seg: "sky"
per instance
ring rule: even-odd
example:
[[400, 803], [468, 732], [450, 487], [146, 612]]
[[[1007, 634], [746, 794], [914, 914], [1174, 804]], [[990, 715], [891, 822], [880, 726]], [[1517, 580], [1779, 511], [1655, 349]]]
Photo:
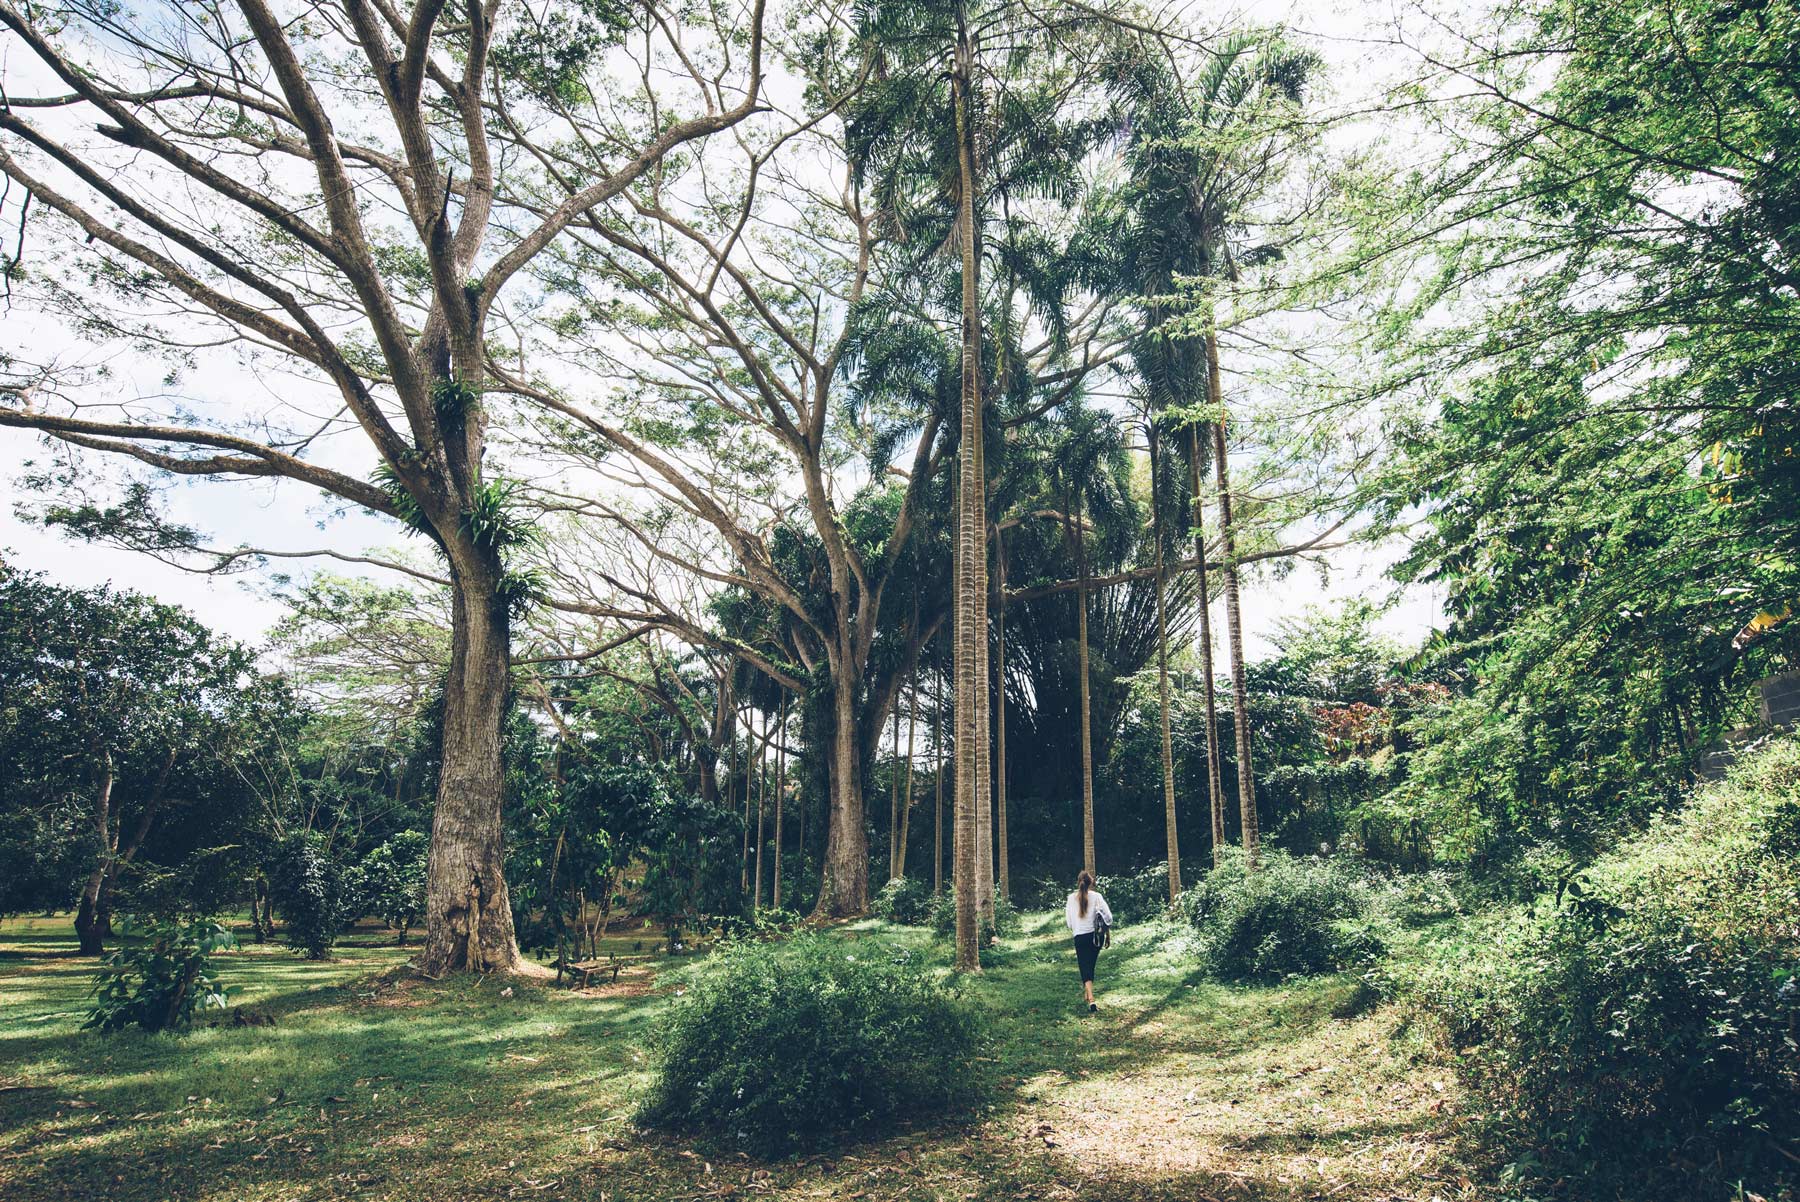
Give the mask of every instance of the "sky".
[[[0, 511], [0, 555], [16, 566], [45, 573], [56, 583], [80, 587], [105, 584], [144, 592], [192, 611], [202, 622], [243, 641], [258, 642], [286, 611], [274, 593], [280, 579], [273, 568], [220, 577], [194, 574], [121, 548], [73, 541], [20, 515], [35, 499], [24, 491], [21, 476], [47, 453], [38, 435], [0, 427], [0, 480], [9, 501]], [[170, 483], [164, 497], [169, 517], [202, 530], [214, 546], [249, 544], [286, 551], [323, 547], [354, 554], [403, 542], [395, 524], [361, 511], [342, 512], [313, 490], [294, 482], [181, 480]], [[1345, 547], [1318, 554], [1323, 570], [1309, 562], [1279, 581], [1266, 571], [1251, 571], [1244, 585], [1246, 652], [1253, 660], [1268, 655], [1280, 624], [1313, 604], [1330, 608], [1356, 595], [1393, 604], [1380, 623], [1384, 632], [1414, 644], [1441, 620], [1442, 596], [1433, 588], [1396, 589], [1384, 572], [1404, 551], [1404, 546]], [[1362, 41], [1363, 31], [1392, 15], [1389, 5], [1338, 0], [1299, 0], [1287, 5], [1259, 5], [1245, 13], [1258, 23], [1282, 20], [1310, 36], [1330, 64], [1333, 79], [1368, 86], [1379, 72], [1393, 67]], [[198, 409], [277, 403], [284, 383], [210, 361], [182, 389], [199, 400]], [[46, 318], [11, 311], [0, 314], [0, 350], [80, 358], [80, 337]], [[367, 475], [367, 446], [323, 449], [346, 469]], [[303, 575], [306, 561], [283, 561], [278, 571]], [[347, 566], [312, 560], [337, 573]], [[376, 572], [389, 583], [403, 578]]]

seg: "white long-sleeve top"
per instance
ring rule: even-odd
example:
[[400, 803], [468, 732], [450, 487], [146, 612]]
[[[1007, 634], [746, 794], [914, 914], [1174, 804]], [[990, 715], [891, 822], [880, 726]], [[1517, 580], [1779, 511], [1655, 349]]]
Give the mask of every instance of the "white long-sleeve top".
[[1097, 916], [1109, 926], [1113, 924], [1113, 916], [1102, 894], [1090, 888], [1086, 915], [1080, 914], [1079, 892], [1072, 892], [1068, 898], [1066, 908], [1066, 920], [1072, 935], [1092, 933], [1095, 927]]

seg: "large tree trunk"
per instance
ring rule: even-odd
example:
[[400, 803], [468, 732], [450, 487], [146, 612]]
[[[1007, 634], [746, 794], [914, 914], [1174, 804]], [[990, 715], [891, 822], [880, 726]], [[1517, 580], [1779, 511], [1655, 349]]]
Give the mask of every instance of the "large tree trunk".
[[103, 954], [106, 926], [102, 895], [114, 849], [113, 824], [111, 800], [115, 777], [112, 754], [108, 751], [101, 754], [100, 779], [95, 790], [94, 813], [97, 854], [95, 865], [80, 894], [75, 919], [75, 928], [79, 943], [79, 953], [83, 955]]
[[1210, 609], [1211, 595], [1206, 562], [1204, 503], [1201, 481], [1201, 447], [1198, 423], [1190, 426], [1190, 478], [1194, 547], [1201, 604], [1199, 608], [1209, 805], [1212, 837], [1212, 857], [1215, 868], [1220, 862], [1226, 842], [1225, 818], [1217, 727], [1214, 649]]
[[840, 662], [833, 665], [833, 730], [830, 779], [830, 813], [819, 898], [813, 916], [820, 918], [856, 917], [868, 912], [868, 851], [859, 758], [860, 742], [855, 703], [855, 684]]
[[1084, 866], [1089, 873], [1096, 873], [1095, 834], [1092, 755], [1089, 645], [1086, 577], [1085, 534], [1082, 524], [1084, 520], [1078, 501], [1075, 522], [1076, 555], [1078, 578], [1077, 598], [1078, 612], [1078, 654], [1083, 821], [1083, 848]]
[[419, 966], [431, 977], [458, 971], [514, 971], [520, 963], [504, 869], [502, 818], [503, 790], [501, 743], [509, 670], [509, 624], [503, 603], [497, 598], [498, 563], [463, 564], [454, 568], [451, 663], [445, 689], [441, 765], [427, 874], [427, 932]]
[[1154, 423], [1150, 423], [1148, 437], [1150, 460], [1152, 534], [1155, 547], [1155, 604], [1157, 627], [1157, 653], [1160, 748], [1165, 810], [1165, 827], [1170, 901], [1174, 902], [1181, 890], [1181, 880], [1170, 715], [1170, 696], [1166, 602], [1166, 559], [1159, 503], [1159, 440]]
[[1228, 627], [1228, 642], [1233, 681], [1234, 720], [1242, 842], [1252, 867], [1256, 862], [1261, 845], [1255, 799], [1248, 708], [1247, 680], [1243, 656], [1239, 577], [1235, 554], [1235, 534], [1228, 474], [1226, 421], [1223, 405], [1216, 331], [1210, 328], [1206, 335], [1207, 377], [1211, 403], [1217, 417], [1213, 426], [1214, 457], [1221, 531], [1221, 554]]

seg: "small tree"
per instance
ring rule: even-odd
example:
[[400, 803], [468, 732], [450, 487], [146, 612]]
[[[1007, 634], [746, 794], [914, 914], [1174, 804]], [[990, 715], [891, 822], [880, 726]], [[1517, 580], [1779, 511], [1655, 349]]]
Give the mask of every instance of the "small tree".
[[342, 869], [328, 856], [322, 836], [308, 831], [288, 835], [277, 847], [269, 871], [271, 901], [286, 923], [286, 938], [289, 945], [314, 960], [322, 959], [335, 942], [344, 909]]
[[401, 831], [368, 853], [359, 865], [362, 889], [360, 905], [361, 912], [376, 914], [388, 927], [399, 930], [398, 943], [404, 945], [409, 930], [424, 910], [428, 840], [421, 831]]

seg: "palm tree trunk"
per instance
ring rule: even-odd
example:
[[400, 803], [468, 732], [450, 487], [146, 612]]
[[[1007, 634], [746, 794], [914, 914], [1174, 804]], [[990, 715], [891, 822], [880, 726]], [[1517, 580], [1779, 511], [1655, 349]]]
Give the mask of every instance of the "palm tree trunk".
[[756, 761], [757, 789], [753, 909], [760, 909], [762, 895], [764, 836], [764, 818], [768, 785], [767, 777], [768, 721], [765, 715], [762, 725], [762, 738], [757, 750]]
[[1010, 900], [1007, 812], [1007, 788], [1005, 616], [1006, 612], [1006, 563], [1004, 539], [996, 533], [996, 557], [999, 605], [995, 620], [997, 669], [995, 682], [996, 742], [995, 788], [998, 848], [998, 897]]
[[1084, 517], [1078, 499], [1076, 504], [1075, 531], [1078, 580], [1077, 596], [1078, 614], [1078, 653], [1083, 819], [1083, 846], [1084, 866], [1089, 873], [1096, 873], [1094, 805], [1091, 731], [1090, 665], [1088, 627]]
[[1254, 790], [1246, 676], [1243, 656], [1239, 577], [1235, 554], [1235, 537], [1228, 472], [1226, 415], [1223, 406], [1216, 332], [1209, 324], [1206, 340], [1209, 399], [1217, 417], [1213, 425], [1214, 458], [1221, 532], [1221, 548], [1228, 629], [1228, 642], [1233, 680], [1234, 720], [1242, 842], [1251, 866], [1255, 866], [1261, 846]]
[[946, 701], [944, 673], [939, 669], [935, 712], [933, 744], [935, 765], [934, 778], [934, 854], [933, 889], [934, 896], [941, 894], [943, 878], [943, 855], [944, 777], [948, 762], [943, 749], [943, 715]]
[[988, 719], [985, 665], [987, 622], [985, 482], [983, 478], [983, 403], [979, 372], [980, 342], [974, 192], [976, 181], [970, 92], [975, 78], [974, 52], [964, 5], [959, 3], [953, 79], [955, 131], [958, 143], [959, 224], [961, 259], [961, 415], [956, 580], [955, 672], [956, 676], [955, 801], [956, 969], [973, 972], [980, 971], [977, 902], [977, 808], [981, 800], [983, 731]]
[[1220, 863], [1226, 843], [1226, 831], [1217, 724], [1214, 646], [1211, 624], [1211, 595], [1207, 569], [1204, 524], [1204, 501], [1201, 484], [1201, 448], [1198, 422], [1190, 427], [1190, 478], [1194, 547], [1201, 601], [1199, 612], [1209, 801], [1212, 839], [1212, 857], [1215, 867]]
[[777, 726], [777, 759], [774, 830], [774, 852], [772, 894], [772, 907], [778, 910], [781, 906], [781, 884], [783, 833], [783, 816], [786, 787], [785, 730], [787, 703], [785, 694], [780, 704]]
[[1150, 462], [1150, 497], [1156, 573], [1155, 590], [1159, 711], [1169, 889], [1170, 901], [1174, 902], [1181, 890], [1181, 880], [1170, 715], [1170, 693], [1168, 663], [1168, 638], [1166, 604], [1166, 560], [1159, 503], [1159, 441], [1154, 422], [1149, 424], [1148, 439]]
[[900, 854], [901, 799], [900, 792], [900, 700], [897, 688], [892, 713], [892, 739], [893, 753], [890, 770], [890, 800], [889, 881], [896, 879], [902, 874]]
[[[746, 734], [746, 759], [742, 781], [744, 808], [744, 827], [741, 862], [741, 892], [747, 895], [750, 890], [750, 851], [751, 775], [749, 759], [749, 742], [751, 730], [747, 713], [743, 724]], [[733, 770], [735, 775], [737, 768], [737, 750], [734, 742], [733, 751]]]
[[913, 774], [918, 702], [916, 666], [911, 684], [907, 729], [907, 745], [897, 851], [896, 856], [897, 876], [902, 877], [906, 876], [906, 861], [910, 832], [910, 816], [913, 805]]

